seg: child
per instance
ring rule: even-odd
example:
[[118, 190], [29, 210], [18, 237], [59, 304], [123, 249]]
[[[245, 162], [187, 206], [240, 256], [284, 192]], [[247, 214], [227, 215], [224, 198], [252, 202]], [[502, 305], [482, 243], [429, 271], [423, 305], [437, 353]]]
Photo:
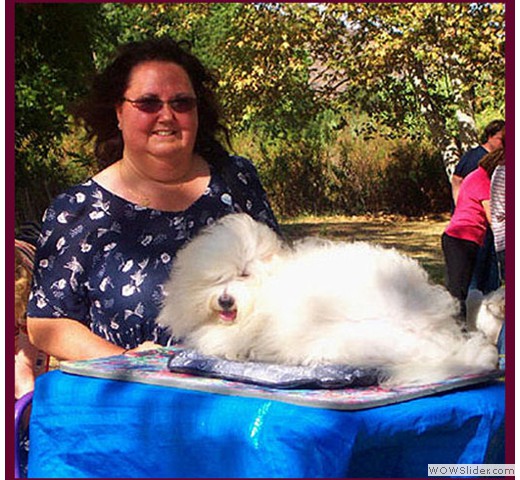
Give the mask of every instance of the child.
[[27, 332], [25, 315], [27, 302], [30, 290], [35, 250], [34, 245], [25, 241], [15, 239], [15, 399], [19, 399], [24, 395], [34, 389], [34, 382], [36, 377], [48, 369], [49, 358], [44, 352], [40, 351], [29, 342]]

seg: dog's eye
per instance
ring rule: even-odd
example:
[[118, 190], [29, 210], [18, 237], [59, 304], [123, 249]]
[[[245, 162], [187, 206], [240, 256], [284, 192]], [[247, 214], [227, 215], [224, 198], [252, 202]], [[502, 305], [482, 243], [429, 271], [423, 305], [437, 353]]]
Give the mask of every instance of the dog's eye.
[[241, 277], [239, 278], [248, 278], [250, 275], [251, 274], [247, 271], [242, 271], [239, 276]]
[[216, 276], [210, 277], [210, 282], [220, 284], [229, 281], [229, 277], [228, 277], [224, 275], [220, 275]]

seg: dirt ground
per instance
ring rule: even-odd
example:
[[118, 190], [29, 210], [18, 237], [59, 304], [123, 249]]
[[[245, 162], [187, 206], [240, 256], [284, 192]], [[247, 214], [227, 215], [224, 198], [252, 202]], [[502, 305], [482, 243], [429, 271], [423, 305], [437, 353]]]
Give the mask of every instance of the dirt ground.
[[444, 261], [440, 241], [442, 233], [449, 220], [449, 213], [414, 219], [394, 215], [372, 216], [362, 216], [302, 217], [281, 222], [282, 229], [287, 238], [292, 240], [303, 236], [316, 235], [335, 240], [358, 241], [368, 241], [397, 249], [417, 259], [427, 271], [434, 282], [443, 284], [444, 278]]

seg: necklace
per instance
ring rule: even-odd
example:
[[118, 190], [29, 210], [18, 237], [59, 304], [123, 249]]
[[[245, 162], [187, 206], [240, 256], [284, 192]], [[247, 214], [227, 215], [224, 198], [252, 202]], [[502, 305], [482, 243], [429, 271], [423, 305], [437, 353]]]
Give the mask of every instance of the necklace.
[[[155, 182], [151, 180], [146, 183], [147, 179], [139, 176], [138, 172], [132, 174], [131, 166], [125, 163], [121, 160], [117, 165], [119, 180], [121, 187], [126, 193], [131, 201], [145, 208], [149, 207], [166, 211], [177, 211], [184, 210], [194, 202], [204, 191], [207, 188], [210, 176], [208, 167], [201, 157], [194, 157], [190, 163], [186, 172], [181, 176], [174, 180], [167, 182], [163, 182], [159, 181]], [[142, 190], [138, 188], [139, 182], [141, 178], [149, 193], [148, 195], [144, 194]]]
[[125, 177], [123, 173], [123, 163], [121, 160], [118, 165], [118, 170], [121, 183], [125, 190], [130, 196], [132, 200], [140, 206], [145, 207], [149, 207], [152, 202], [148, 196], [142, 194], [139, 190], [132, 188], [129, 181]]

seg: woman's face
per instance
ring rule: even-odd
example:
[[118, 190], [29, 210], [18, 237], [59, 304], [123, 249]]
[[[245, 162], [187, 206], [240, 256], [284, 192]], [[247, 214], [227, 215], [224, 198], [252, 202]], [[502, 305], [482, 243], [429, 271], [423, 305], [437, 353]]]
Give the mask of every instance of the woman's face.
[[[137, 65], [132, 69], [124, 96], [126, 100], [116, 107], [116, 111], [124, 143], [124, 154], [136, 159], [146, 156], [152, 156], [169, 160], [174, 159], [178, 155], [192, 155], [198, 128], [198, 115], [196, 105], [186, 111], [186, 99], [195, 99], [195, 93], [187, 72], [176, 63], [161, 61], [148, 61]], [[149, 105], [148, 100], [155, 100], [156, 108], [154, 112], [142, 111]], [[179, 99], [171, 105], [166, 102]], [[174, 109], [181, 104], [180, 112]], [[157, 100], [164, 102], [161, 106]]]
[[503, 138], [504, 134], [503, 129], [495, 134], [489, 137], [487, 142], [490, 147], [491, 151], [493, 151], [503, 146]]

